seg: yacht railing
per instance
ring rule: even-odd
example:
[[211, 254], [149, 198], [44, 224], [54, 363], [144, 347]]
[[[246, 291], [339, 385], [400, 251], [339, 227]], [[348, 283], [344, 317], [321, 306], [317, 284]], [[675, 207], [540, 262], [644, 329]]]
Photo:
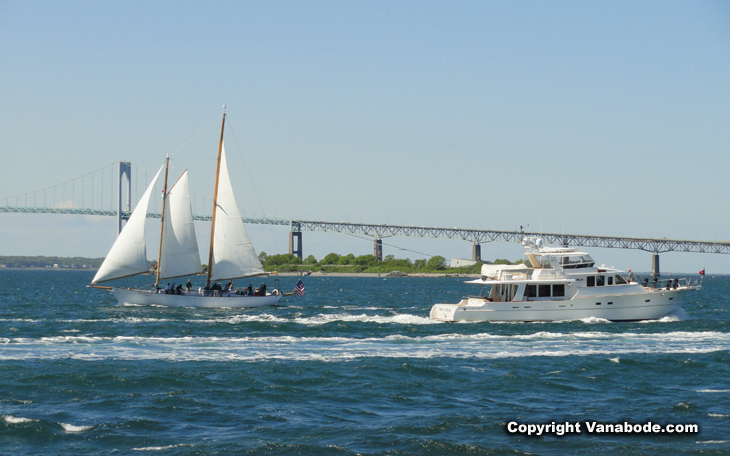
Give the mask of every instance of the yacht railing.
[[637, 277], [634, 281], [649, 289], [666, 290], [681, 288], [697, 288], [701, 286], [702, 282], [701, 278], [665, 278]]

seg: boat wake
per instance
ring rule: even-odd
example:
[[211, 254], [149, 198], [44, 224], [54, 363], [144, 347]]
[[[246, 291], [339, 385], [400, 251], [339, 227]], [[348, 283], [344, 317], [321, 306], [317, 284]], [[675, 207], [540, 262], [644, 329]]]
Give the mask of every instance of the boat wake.
[[42, 359], [121, 360], [211, 361], [311, 360], [322, 361], [341, 361], [372, 357], [399, 358], [460, 358], [483, 359], [516, 358], [539, 356], [553, 357], [601, 355], [619, 359], [620, 355], [670, 353], [695, 354], [730, 350], [730, 334], [715, 332], [688, 332], [678, 331], [665, 333], [553, 332], [541, 332], [525, 335], [500, 335], [484, 333], [466, 335], [454, 333], [415, 337], [397, 334], [380, 337], [359, 338], [347, 337], [305, 337], [287, 336], [241, 337], [150, 337], [128, 336], [107, 337], [91, 336], [64, 336], [33, 338], [0, 338], [0, 360]]

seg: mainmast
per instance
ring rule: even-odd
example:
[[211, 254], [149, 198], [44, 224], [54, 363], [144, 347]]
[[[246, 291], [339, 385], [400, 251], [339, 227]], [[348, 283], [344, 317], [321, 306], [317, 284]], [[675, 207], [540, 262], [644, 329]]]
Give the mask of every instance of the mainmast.
[[164, 228], [166, 207], [167, 195], [167, 183], [168, 179], [169, 159], [169, 154], [166, 159], [165, 168], [165, 177], [163, 191], [163, 196], [162, 209], [159, 242], [157, 262], [155, 288], [157, 288], [159, 283], [160, 278], [161, 264], [161, 256], [163, 236]]
[[226, 115], [225, 112], [225, 104], [224, 107], [224, 111], [222, 121], [218, 152], [215, 183], [214, 190], [213, 207], [211, 228], [210, 245], [207, 274], [206, 288], [211, 286], [210, 285], [212, 274], [213, 254], [214, 248], [214, 237], [216, 221], [217, 205], [218, 190], [223, 140], [224, 127]]

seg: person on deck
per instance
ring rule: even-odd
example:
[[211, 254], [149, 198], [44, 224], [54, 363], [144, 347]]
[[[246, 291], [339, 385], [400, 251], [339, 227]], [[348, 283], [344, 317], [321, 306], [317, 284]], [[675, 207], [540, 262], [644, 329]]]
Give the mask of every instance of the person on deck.
[[249, 297], [250, 296], [254, 296], [254, 294], [252, 284], [249, 284], [248, 288], [247, 288]]
[[189, 279], [188, 280], [185, 286], [186, 288], [186, 293], [189, 293], [192, 287], [192, 285]]
[[265, 283], [261, 285], [260, 290], [260, 295], [262, 296], [266, 296], [266, 285]]
[[165, 288], [165, 290], [164, 288], [165, 294], [169, 294], [170, 292], [170, 284], [168, 283]]
[[227, 292], [228, 291], [232, 291], [234, 289], [234, 285], [231, 278], [228, 283], [226, 287]]

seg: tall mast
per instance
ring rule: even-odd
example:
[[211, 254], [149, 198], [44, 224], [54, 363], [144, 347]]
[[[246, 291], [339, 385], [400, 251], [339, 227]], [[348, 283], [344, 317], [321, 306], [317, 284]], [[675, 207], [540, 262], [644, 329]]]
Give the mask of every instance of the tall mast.
[[224, 106], [224, 111], [222, 121], [218, 152], [216, 174], [214, 190], [213, 207], [211, 229], [210, 244], [206, 286], [209, 287], [211, 282], [213, 257], [215, 227], [216, 223], [217, 203], [218, 190], [220, 170], [223, 141], [223, 136], [225, 120], [226, 116], [225, 111], [225, 104]]
[[157, 266], [155, 285], [156, 289], [159, 283], [161, 267], [161, 255], [163, 236], [166, 209], [167, 191], [168, 172], [169, 166], [169, 154], [166, 159], [165, 168], [165, 177], [163, 191], [163, 197], [160, 232], [157, 262]]

